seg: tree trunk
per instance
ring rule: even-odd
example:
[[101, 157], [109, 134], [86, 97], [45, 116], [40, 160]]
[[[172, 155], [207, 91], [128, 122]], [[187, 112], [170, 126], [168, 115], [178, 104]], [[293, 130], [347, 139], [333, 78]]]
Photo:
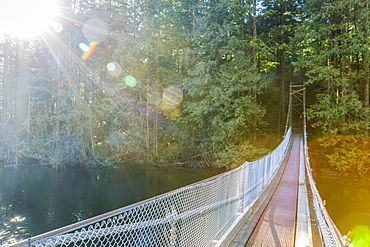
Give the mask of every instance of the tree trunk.
[[[363, 93], [364, 99], [364, 106], [367, 108], [369, 108], [370, 104], [369, 105], [370, 97], [370, 81], [369, 69], [368, 54], [368, 50], [369, 42], [368, 44], [369, 30], [368, 31], [369, 23], [369, 0], [367, 0], [366, 3], [366, 21], [365, 25], [366, 39], [365, 43], [366, 51], [363, 55], [365, 57], [363, 58], [365, 65], [364, 63], [365, 76]], [[365, 136], [368, 137], [369, 137], [369, 127], [365, 132]]]
[[[365, 27], [366, 33], [366, 46], [367, 50], [364, 55], [365, 67], [365, 72], [367, 72], [369, 71], [369, 62], [367, 62], [368, 56], [368, 42], [369, 32], [368, 28], [369, 22], [368, 16], [369, 6], [369, 0], [367, 0], [366, 3], [366, 23]], [[369, 103], [370, 99], [370, 91], [369, 80], [370, 82], [369, 74], [367, 73], [365, 77], [364, 96], [364, 103], [365, 107], [369, 107], [370, 105]]]
[[[257, 12], [257, 0], [254, 0], [253, 3], [253, 38], [256, 39], [257, 37], [257, 26], [256, 22]], [[253, 50], [253, 55], [254, 63], [256, 63], [256, 48], [254, 45]]]
[[3, 70], [2, 91], [2, 103], [1, 101], [2, 107], [2, 120], [1, 125], [2, 123], [1, 129], [3, 142], [3, 146], [2, 147], [6, 153], [7, 153], [9, 147], [7, 144], [7, 127], [6, 129], [8, 118], [8, 83], [9, 63], [9, 44], [10, 46], [9, 40], [9, 36], [5, 34], [4, 49], [4, 55]]
[[[280, 127], [282, 122], [284, 122], [280, 119], [285, 117], [285, 84], [284, 65], [284, 50], [280, 49], [279, 49], [277, 53], [278, 58], [277, 77], [278, 83], [280, 90], [280, 101], [279, 120], [278, 127], [279, 125]], [[280, 130], [280, 128], [279, 126], [279, 130]]]

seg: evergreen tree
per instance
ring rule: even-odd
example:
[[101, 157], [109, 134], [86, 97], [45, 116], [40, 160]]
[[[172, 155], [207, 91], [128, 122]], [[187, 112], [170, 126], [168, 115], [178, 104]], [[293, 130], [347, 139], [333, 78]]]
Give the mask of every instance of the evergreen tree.
[[255, 47], [251, 43], [251, 38], [244, 33], [241, 28], [233, 23], [233, 17], [235, 13], [229, 11], [229, 1], [216, 1], [209, 3], [201, 3], [204, 10], [199, 12], [195, 19], [191, 39], [193, 46], [193, 50], [188, 50], [186, 60], [191, 63], [189, 75], [184, 84], [187, 98], [184, 108], [185, 113], [184, 120], [195, 132], [193, 139], [197, 139], [203, 152], [212, 153], [218, 160], [223, 165], [237, 147], [247, 138], [252, 136], [262, 122], [262, 118], [265, 112], [264, 108], [258, 103], [257, 96], [269, 82], [260, 74], [254, 61], [255, 59], [253, 51]]
[[366, 106], [366, 100], [361, 101], [360, 95], [366, 95], [365, 90], [368, 79], [368, 73], [365, 69], [368, 63], [366, 57], [369, 47], [366, 41], [368, 37], [364, 28], [367, 24], [368, 12], [366, 3], [359, 1], [338, 0], [334, 1], [318, 1], [312, 0], [307, 2], [304, 8], [307, 13], [312, 10], [301, 27], [298, 36], [302, 48], [300, 67], [307, 71], [308, 84], [317, 87], [317, 101], [308, 112], [310, 119], [316, 119], [313, 126], [322, 128], [324, 133], [335, 134], [349, 134], [364, 135], [369, 127], [369, 110]]
[[262, 56], [268, 58], [265, 62], [276, 68], [276, 72], [273, 74], [280, 92], [277, 100], [279, 100], [278, 117], [281, 126], [285, 120], [287, 110], [287, 106], [288, 96], [287, 98], [288, 86], [291, 81], [296, 81], [302, 79], [292, 75], [290, 64], [295, 60], [295, 48], [292, 42], [292, 36], [293, 38], [297, 26], [302, 17], [301, 16], [301, 8], [304, 1], [300, 0], [266, 0], [261, 2], [262, 7], [261, 13], [258, 17], [258, 23], [257, 30], [259, 38], [264, 42], [269, 49], [270, 53], [269, 56]]

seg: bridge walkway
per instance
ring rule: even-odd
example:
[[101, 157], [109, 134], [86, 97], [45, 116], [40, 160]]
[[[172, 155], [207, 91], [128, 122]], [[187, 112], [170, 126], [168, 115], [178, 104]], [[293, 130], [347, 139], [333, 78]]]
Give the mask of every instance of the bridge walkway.
[[267, 207], [264, 212], [251, 236], [248, 241], [247, 246], [294, 246], [295, 224], [297, 209], [298, 176], [299, 168], [300, 154], [299, 150], [300, 140], [299, 136], [295, 136], [292, 149], [290, 153], [289, 159], [279, 184]]
[[[289, 157], [287, 161], [286, 165], [276, 189], [266, 207], [261, 214], [259, 219], [253, 230], [242, 229], [230, 246], [277, 246], [281, 247], [286, 246], [298, 246], [295, 244], [296, 234], [297, 211], [298, 201], [299, 175], [301, 160], [301, 155], [302, 145], [300, 135], [295, 135]], [[251, 228], [251, 224], [247, 224], [244, 228]], [[245, 232], [249, 232], [251, 234], [246, 234]]]

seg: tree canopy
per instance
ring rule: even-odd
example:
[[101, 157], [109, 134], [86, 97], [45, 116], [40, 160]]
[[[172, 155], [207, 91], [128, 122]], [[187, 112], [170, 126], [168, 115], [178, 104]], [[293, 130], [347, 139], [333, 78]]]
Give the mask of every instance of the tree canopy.
[[112, 0], [58, 0], [60, 14], [53, 19], [59, 28], [52, 28], [40, 36], [24, 39], [6, 33], [0, 34], [0, 141], [1, 159], [14, 163], [21, 158], [33, 159], [56, 167], [81, 164], [105, 164], [115, 162], [191, 162], [201, 156], [206, 165], [230, 166], [231, 157], [259, 135], [266, 133], [282, 134], [286, 117], [290, 82], [306, 84], [309, 107], [308, 114], [311, 126], [326, 134], [349, 134], [367, 137], [370, 126], [369, 101], [369, 1], [357, 0], [239, 0], [219, 0], [209, 1], [187, 0], [140, 0], [136, 1]]

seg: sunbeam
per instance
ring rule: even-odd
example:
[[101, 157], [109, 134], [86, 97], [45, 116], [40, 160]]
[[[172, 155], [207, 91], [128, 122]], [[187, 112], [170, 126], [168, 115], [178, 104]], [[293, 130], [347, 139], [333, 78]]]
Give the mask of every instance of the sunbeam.
[[58, 26], [53, 20], [58, 14], [58, 8], [56, 0], [35, 0], [31, 1], [27, 0], [20, 0], [8, 1], [0, 0], [0, 33], [4, 33], [12, 35], [21, 38], [30, 38], [41, 34], [49, 28]]
[[[156, 121], [161, 127], [166, 128], [169, 126], [168, 122], [162, 118], [155, 112], [141, 105], [135, 100], [130, 97], [123, 89], [123, 88], [111, 79], [107, 78], [102, 79], [99, 72], [95, 71], [85, 63], [85, 59], [81, 58], [78, 54], [69, 47], [59, 38], [57, 34], [52, 34], [50, 35], [44, 36], [44, 40], [53, 57], [62, 73], [66, 76], [74, 76], [73, 71], [78, 71], [85, 74], [87, 82], [91, 83], [100, 88], [101, 91], [116, 99], [116, 103], [123, 107], [129, 106], [142, 114], [147, 116], [154, 121]], [[127, 75], [122, 75], [122, 79], [128, 87], [135, 87], [138, 83], [135, 77], [125, 74]], [[71, 80], [63, 80], [63, 83], [72, 90], [74, 95], [78, 95], [79, 89], [77, 84], [73, 83], [74, 79], [72, 77]], [[81, 100], [80, 98], [76, 98], [77, 102]], [[122, 71], [121, 70], [117, 76], [121, 75]], [[108, 68], [107, 74], [111, 74]], [[101, 69], [106, 71], [106, 67]], [[81, 104], [79, 105], [83, 106], [86, 104]]]

